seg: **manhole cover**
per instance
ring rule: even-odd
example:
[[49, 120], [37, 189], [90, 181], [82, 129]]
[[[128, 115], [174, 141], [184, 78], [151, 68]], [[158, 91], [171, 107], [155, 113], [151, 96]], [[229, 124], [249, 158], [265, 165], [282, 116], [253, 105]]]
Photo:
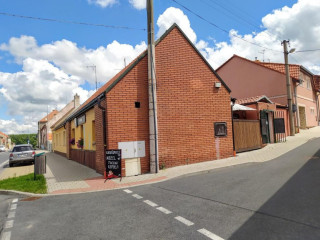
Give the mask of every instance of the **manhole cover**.
[[33, 201], [43, 198], [41, 197], [27, 197], [29, 198], [25, 198], [20, 201]]

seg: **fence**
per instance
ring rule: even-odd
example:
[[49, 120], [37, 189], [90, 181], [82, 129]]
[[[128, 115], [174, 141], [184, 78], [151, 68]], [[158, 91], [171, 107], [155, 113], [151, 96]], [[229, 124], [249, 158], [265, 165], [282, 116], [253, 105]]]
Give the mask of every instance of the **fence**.
[[90, 168], [95, 170], [96, 168], [95, 164], [96, 160], [96, 153], [95, 151], [81, 150], [71, 149], [70, 154], [71, 160], [75, 161]]
[[235, 151], [237, 152], [241, 152], [256, 149], [258, 149], [262, 147], [262, 139], [260, 127], [260, 121], [258, 120], [234, 120], [233, 125], [234, 123], [234, 135]]
[[274, 128], [275, 138], [275, 142], [284, 142], [286, 141], [286, 137], [285, 120], [286, 119], [285, 117], [286, 111], [276, 111], [274, 114]]

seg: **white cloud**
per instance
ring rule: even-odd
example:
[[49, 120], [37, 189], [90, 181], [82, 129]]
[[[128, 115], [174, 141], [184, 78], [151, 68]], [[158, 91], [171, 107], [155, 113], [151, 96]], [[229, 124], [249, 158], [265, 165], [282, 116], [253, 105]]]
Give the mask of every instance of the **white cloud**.
[[157, 37], [159, 37], [169, 28], [176, 22], [179, 26], [193, 43], [195, 43], [197, 38], [197, 37], [190, 25], [190, 22], [188, 18], [183, 12], [183, 11], [177, 8], [171, 7], [169, 7], [169, 8], [165, 10], [163, 14], [160, 15], [157, 21], [157, 24], [159, 28], [159, 30], [157, 34]]
[[[95, 78], [94, 71], [86, 66], [95, 65], [97, 74], [98, 86], [102, 86], [106, 82], [124, 67], [124, 58], [128, 64], [139, 54], [146, 49], [146, 44], [143, 42], [134, 46], [127, 44], [122, 44], [116, 41], [112, 42], [106, 46], [102, 46], [95, 49], [89, 49], [78, 47], [76, 43], [66, 40], [57, 41], [49, 44], [38, 45], [36, 39], [31, 36], [22, 36], [19, 38], [11, 38], [8, 43], [0, 45], [0, 50], [9, 52], [14, 58], [16, 63], [22, 65], [22, 71], [11, 73], [0, 72], [0, 102], [7, 105], [8, 115], [17, 117], [22, 116], [21, 124], [25, 121], [31, 121], [36, 122], [46, 115], [48, 104], [50, 109], [56, 108], [60, 109], [73, 98], [76, 92], [79, 96], [82, 103], [95, 91], [89, 91], [81, 87], [86, 81], [95, 86]], [[34, 133], [36, 130], [36, 125], [31, 128]]]
[[115, 4], [119, 2], [116, 0], [88, 0], [88, 3], [93, 4], [94, 4], [103, 8], [114, 5]]
[[146, 0], [129, 0], [129, 3], [135, 8], [139, 10], [145, 9], [146, 7]]
[[14, 56], [17, 63], [22, 64], [23, 60], [27, 58], [50, 61], [68, 75], [72, 75], [82, 80], [82, 82], [87, 81], [94, 85], [95, 81], [94, 72], [86, 67], [89, 66], [96, 65], [97, 78], [100, 83], [104, 83], [124, 67], [124, 60], [125, 58], [127, 63], [131, 61], [147, 47], [144, 41], [134, 47], [128, 44], [122, 44], [116, 41], [114, 41], [105, 47], [101, 46], [96, 49], [79, 48], [76, 43], [63, 39], [64, 40], [54, 42], [50, 44], [46, 44], [38, 46], [36, 39], [31, 36], [22, 36], [19, 38], [11, 38], [8, 44], [0, 44], [0, 50], [7, 51], [13, 56]]
[[[320, 10], [320, 1], [306, 0], [300, 0], [291, 7], [285, 7], [276, 10], [264, 17], [262, 20], [264, 31], [242, 35], [238, 34], [237, 30], [230, 30], [229, 35], [230, 43], [224, 42], [217, 42], [213, 39], [206, 41], [200, 40], [196, 45], [200, 51], [214, 68], [218, 67], [234, 54], [253, 60], [256, 57], [261, 60], [283, 63], [284, 61], [283, 53], [283, 48], [280, 44], [282, 40], [290, 39], [290, 44], [292, 48], [296, 48], [296, 50], [315, 49], [319, 48], [320, 44], [320, 38], [318, 37], [320, 33], [320, 16], [318, 13]], [[298, 53], [289, 54], [289, 62], [299, 64], [310, 69], [316, 74], [320, 74], [320, 53], [316, 52]], [[267, 48], [258, 47], [257, 45], [263, 46]], [[268, 50], [272, 49], [276, 51]]]
[[8, 135], [11, 134], [31, 133], [37, 133], [31, 130], [33, 130], [35, 126], [31, 123], [27, 124], [22, 124], [18, 122], [14, 119], [8, 120], [4, 120], [0, 119], [0, 131], [1, 131]]

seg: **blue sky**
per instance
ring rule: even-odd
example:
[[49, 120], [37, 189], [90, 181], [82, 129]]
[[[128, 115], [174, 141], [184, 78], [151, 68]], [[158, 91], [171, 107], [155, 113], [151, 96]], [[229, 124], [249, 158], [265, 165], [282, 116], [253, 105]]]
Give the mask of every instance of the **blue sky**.
[[[36, 20], [9, 16], [0, 14], [0, 130], [9, 133], [17, 133], [28, 130], [36, 131], [36, 122], [45, 115], [48, 103], [51, 110], [55, 107], [61, 108], [76, 93], [80, 94], [82, 102], [93, 93], [95, 88], [93, 72], [87, 65], [96, 65], [99, 85], [103, 84], [123, 67], [123, 59], [130, 61], [139, 53], [144, 50], [147, 39], [146, 25], [146, 10], [142, 7], [144, 0], [56, 0], [52, 1], [34, 0], [30, 1], [12, 0], [0, 0], [0, 13], [4, 13], [43, 18], [135, 28], [131, 30], [116, 28], [109, 28]], [[233, 0], [154, 0], [155, 33], [160, 34], [174, 22], [178, 23], [187, 34], [213, 67], [217, 67], [234, 54], [252, 59], [256, 57], [261, 58], [263, 49], [248, 43], [248, 41], [279, 51], [275, 52], [266, 50], [264, 57], [277, 62], [283, 61], [280, 42], [283, 38], [291, 40], [292, 45], [298, 49], [319, 48], [319, 40], [314, 38], [318, 34], [320, 5], [317, 1], [305, 0], [266, 0], [262, 1], [250, 0], [241, 1]], [[302, 64], [315, 72], [320, 72], [319, 59], [298, 53], [291, 62]], [[221, 31], [196, 16], [175, 2], [180, 3], [228, 32]]]

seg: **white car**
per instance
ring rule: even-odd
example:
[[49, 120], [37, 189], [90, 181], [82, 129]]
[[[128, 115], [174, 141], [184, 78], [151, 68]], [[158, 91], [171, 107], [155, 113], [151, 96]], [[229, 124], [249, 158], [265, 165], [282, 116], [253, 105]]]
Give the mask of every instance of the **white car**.
[[5, 150], [5, 146], [1, 145], [0, 146], [0, 152], [5, 152], [6, 148]]

